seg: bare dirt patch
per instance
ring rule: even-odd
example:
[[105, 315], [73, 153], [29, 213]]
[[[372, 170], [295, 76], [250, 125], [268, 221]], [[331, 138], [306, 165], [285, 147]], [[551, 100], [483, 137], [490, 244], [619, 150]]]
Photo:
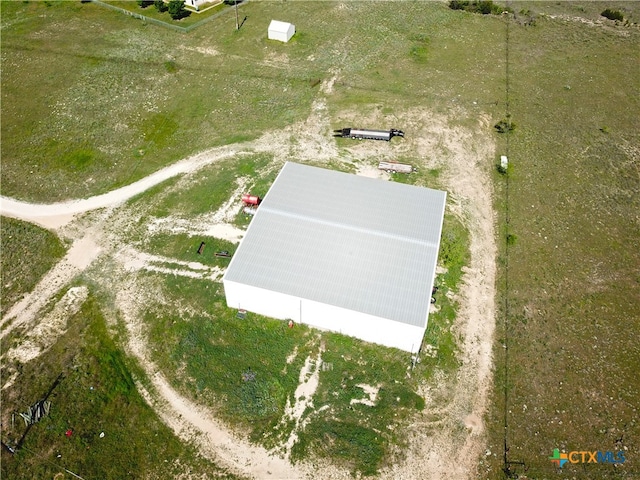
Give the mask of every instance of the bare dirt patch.
[[136, 250], [131, 247], [125, 247], [116, 254], [116, 258], [122, 262], [126, 270], [130, 272], [141, 270], [152, 271], [161, 273], [201, 279], [208, 279], [212, 281], [217, 281], [221, 279], [224, 271], [218, 267], [205, 265], [198, 262], [187, 262], [160, 256], [150, 254]]
[[322, 361], [321, 356], [323, 349], [321, 347], [315, 359], [307, 357], [303, 366], [300, 372], [299, 383], [294, 394], [294, 404], [293, 407], [288, 397], [283, 417], [283, 422], [290, 420], [294, 421], [295, 425], [287, 440], [283, 445], [283, 449], [287, 458], [290, 456], [291, 449], [296, 442], [298, 438], [297, 432], [303, 427], [303, 415], [308, 407], [313, 407], [313, 396], [319, 384], [319, 374]]
[[379, 169], [375, 166], [366, 164], [362, 164], [358, 166], [356, 174], [362, 176], [370, 178], [388, 179], [389, 174]]
[[357, 399], [351, 399], [350, 402], [352, 405], [357, 403], [362, 404], [369, 406], [375, 406], [375, 404], [380, 387], [380, 385], [374, 387], [366, 384], [356, 384], [356, 386], [362, 389], [365, 394], [366, 394], [367, 398]]

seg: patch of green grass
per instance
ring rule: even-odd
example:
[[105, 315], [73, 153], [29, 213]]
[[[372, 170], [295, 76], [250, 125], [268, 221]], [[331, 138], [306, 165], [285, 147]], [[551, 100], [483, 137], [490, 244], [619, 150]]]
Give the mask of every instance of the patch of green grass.
[[399, 407], [408, 409], [410, 411], [416, 410], [421, 412], [425, 406], [424, 398], [419, 395], [412, 389], [400, 383], [394, 383], [381, 388], [378, 393], [378, 398], [376, 408], [385, 411], [395, 410]]
[[95, 154], [92, 150], [86, 150], [80, 149], [82, 150], [75, 150], [71, 152], [65, 157], [63, 161], [69, 165], [72, 169], [79, 170], [83, 169], [90, 165], [90, 164], [94, 158]]
[[168, 61], [164, 64], [168, 73], [174, 73], [176, 72], [178, 68], [176, 63], [174, 62], [176, 61]]
[[[315, 421], [308, 425], [303, 436], [318, 439], [311, 443], [315, 454], [321, 457], [328, 457], [339, 463], [353, 466], [354, 477], [357, 471], [362, 476], [375, 475], [385, 454], [381, 441], [382, 435], [371, 428], [363, 427], [359, 421], [339, 420], [329, 419], [321, 422]], [[302, 455], [302, 443], [298, 442], [292, 450], [292, 456]]]
[[452, 215], [447, 213], [444, 218], [442, 234], [440, 244], [439, 261], [447, 270], [442, 277], [441, 284], [453, 289], [458, 288], [462, 273], [463, 267], [467, 265], [470, 257], [469, 248], [469, 235], [468, 231], [461, 221]]
[[436, 300], [437, 310], [429, 315], [428, 325], [423, 342], [421, 361], [417, 368], [417, 373], [424, 375], [428, 380], [435, 367], [449, 374], [459, 367], [458, 350], [458, 340], [451, 329], [454, 324], [457, 312], [458, 304], [449, 293], [457, 293], [461, 287], [460, 283], [463, 273], [462, 269], [467, 265], [470, 257], [469, 246], [469, 232], [459, 219], [452, 215], [447, 213], [444, 218], [438, 264], [444, 267], [445, 271], [437, 276], [435, 285], [438, 289], [433, 296]]
[[411, 47], [409, 54], [412, 59], [417, 62], [424, 63], [427, 61], [428, 55], [428, 49], [430, 41], [428, 36], [424, 35], [415, 35], [412, 39], [414, 43]]
[[[170, 117], [160, 113], [151, 115], [141, 122], [140, 128], [141, 134], [145, 141], [145, 150], [149, 150], [152, 143], [154, 147], [162, 148], [173, 143], [172, 135], [178, 130], [178, 123]], [[174, 62], [165, 62], [174, 65], [173, 68], [174, 73], [176, 68]]]
[[[155, 234], [145, 239], [142, 245], [143, 249], [152, 251], [153, 253], [173, 259], [185, 262], [197, 262], [206, 265], [224, 267], [228, 266], [230, 259], [216, 256], [215, 252], [228, 251], [232, 257], [238, 245], [227, 241], [212, 237], [202, 236], [190, 236], [186, 234]], [[205, 244], [201, 253], [197, 253], [203, 241]]]
[[[320, 383], [314, 399], [315, 412], [310, 418], [305, 430], [298, 433], [299, 439], [291, 451], [293, 460], [317, 456], [330, 458], [343, 464], [355, 474], [373, 475], [382, 467], [393, 462], [394, 458], [390, 451], [390, 445], [403, 446], [407, 440], [403, 434], [402, 426], [413, 415], [424, 408], [424, 401], [416, 392], [418, 377], [407, 378], [407, 369], [410, 364], [410, 356], [406, 352], [367, 343], [353, 338], [331, 333], [322, 333], [327, 350], [322, 355], [323, 362], [329, 367], [320, 371]], [[353, 400], [368, 400], [368, 396], [358, 384], [365, 384], [379, 389], [374, 406], [351, 402]]]
[[[307, 344], [309, 330], [302, 325], [290, 330], [284, 321], [271, 320], [249, 313], [244, 321], [235, 317], [236, 311], [226, 307], [222, 288], [209, 282], [180, 278], [166, 277], [166, 295], [190, 304], [191, 308], [206, 310], [211, 316], [178, 315], [161, 311], [161, 307], [150, 306], [145, 319], [149, 326], [151, 342], [154, 346], [155, 360], [170, 374], [181, 370], [185, 374], [172, 378], [189, 394], [204, 402], [208, 402], [219, 411], [220, 416], [232, 425], [251, 430], [251, 439], [269, 443], [268, 437], [276, 434], [273, 430], [283, 413], [287, 396], [297, 388], [299, 372], [309, 351]], [[287, 366], [286, 359], [298, 345], [299, 354], [291, 364]], [[243, 374], [253, 372], [253, 378], [245, 382]]]
[[[155, 216], [162, 217], [171, 215], [186, 216], [191, 216], [214, 212], [230, 197], [232, 192], [237, 188], [237, 180], [243, 177], [249, 179], [261, 177], [258, 172], [266, 166], [272, 157], [266, 154], [247, 154], [225, 160], [199, 170], [195, 182], [192, 177], [188, 186], [177, 184], [177, 188], [167, 190], [159, 195], [150, 213]], [[263, 181], [257, 180], [253, 186], [250, 182], [249, 187], [254, 194], [262, 196], [268, 191], [268, 185]], [[241, 198], [237, 198], [237, 202], [241, 203]]]
[[56, 235], [46, 230], [29, 223], [2, 216], [0, 223], [0, 241], [2, 253], [0, 256], [1, 276], [0, 294], [2, 298], [2, 305], [1, 309], [3, 317], [8, 310], [22, 295], [31, 291], [46, 272], [64, 256], [66, 249], [64, 245]]
[[[9, 478], [52, 478], [65, 469], [85, 478], [130, 478], [139, 474], [177, 477], [194, 469], [212, 478], [236, 478], [196, 454], [194, 447], [182, 443], [160, 420], [137, 392], [132, 371], [136, 371], [111, 337], [96, 301], [91, 295], [78, 313], [69, 319], [68, 330], [48, 351], [29, 363], [16, 365], [20, 373], [13, 386], [3, 390], [2, 415], [4, 442], [13, 447], [24, 437], [21, 447], [14, 456], [2, 450], [2, 476]], [[51, 403], [50, 413], [27, 430], [18, 414], [45, 396], [51, 390], [48, 399]], [[3, 361], [2, 370], [11, 366]], [[65, 434], [67, 430], [73, 431], [69, 438]]]

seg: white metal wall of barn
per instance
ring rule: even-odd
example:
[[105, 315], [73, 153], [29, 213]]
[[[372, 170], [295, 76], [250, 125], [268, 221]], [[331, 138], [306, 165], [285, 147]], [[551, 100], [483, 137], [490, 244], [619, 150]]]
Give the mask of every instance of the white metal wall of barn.
[[237, 309], [242, 309], [269, 317], [284, 320], [291, 320], [317, 328], [355, 337], [370, 342], [411, 352], [416, 352], [420, 347], [426, 327], [414, 326], [371, 315], [285, 294], [247, 285], [225, 280], [224, 287], [228, 306]]

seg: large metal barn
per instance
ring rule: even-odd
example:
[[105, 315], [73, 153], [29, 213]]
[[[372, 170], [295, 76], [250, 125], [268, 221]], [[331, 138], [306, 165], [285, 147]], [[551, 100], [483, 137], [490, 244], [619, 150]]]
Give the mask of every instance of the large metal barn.
[[228, 306], [283, 320], [287, 319], [411, 352], [419, 350], [426, 329], [440, 241], [446, 198], [446, 192], [343, 173], [289, 162], [284, 166], [257, 211], [223, 278], [224, 287]]

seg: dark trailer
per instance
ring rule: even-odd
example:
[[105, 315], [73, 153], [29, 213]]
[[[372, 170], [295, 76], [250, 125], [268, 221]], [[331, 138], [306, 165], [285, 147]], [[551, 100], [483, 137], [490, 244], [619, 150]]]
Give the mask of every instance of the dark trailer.
[[363, 129], [343, 128], [345, 129], [334, 130], [334, 136], [337, 137], [359, 139], [366, 139], [390, 141], [394, 136], [404, 137], [404, 132], [396, 129], [386, 130], [375, 130]]

